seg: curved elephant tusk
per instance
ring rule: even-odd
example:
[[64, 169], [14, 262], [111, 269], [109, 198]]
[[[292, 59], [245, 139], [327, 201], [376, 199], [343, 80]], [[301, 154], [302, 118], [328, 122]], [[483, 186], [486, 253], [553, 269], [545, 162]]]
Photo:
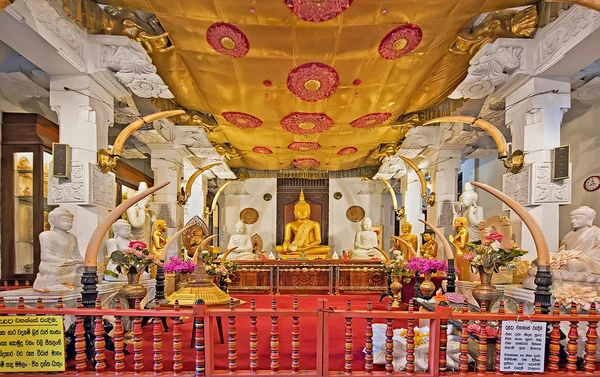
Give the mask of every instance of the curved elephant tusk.
[[187, 226], [178, 231], [172, 236], [170, 238], [167, 242], [163, 248], [163, 251], [160, 256], [160, 260], [164, 260], [166, 253], [168, 249], [179, 236], [186, 230], [190, 228], [196, 224], [191, 224]]
[[198, 248], [200, 251], [207, 250], [207, 248], [210, 243], [213, 239], [217, 237], [217, 235], [211, 235], [201, 242]]
[[129, 208], [144, 198], [170, 184], [170, 182], [168, 181], [154, 186], [133, 197], [128, 199], [112, 210], [104, 220], [98, 224], [90, 239], [85, 253], [84, 266], [89, 267], [97, 267], [97, 258], [102, 239], [112, 224]]
[[212, 214], [216, 208], [217, 202], [219, 197], [223, 191], [233, 180], [229, 180], [231, 181], [228, 181], [220, 187], [215, 196], [213, 199], [210, 210], [211, 215]]
[[228, 250], [224, 253], [220, 263], [222, 267], [223, 266], [224, 266], [226, 261], [226, 257], [233, 251], [237, 249], [239, 247], [234, 247]]
[[441, 241], [445, 250], [448, 250], [448, 259], [455, 259], [455, 254], [453, 249], [450, 243], [439, 229], [428, 222], [424, 220], [420, 219], [418, 220], [423, 223], [431, 229]]
[[222, 163], [215, 163], [208, 165], [201, 168], [194, 172], [189, 178], [186, 184], [185, 191], [187, 197], [191, 196], [191, 193], [193, 184], [198, 176], [199, 176], [204, 172], [211, 169], [211, 168], [219, 165]]
[[416, 251], [412, 246], [412, 245], [405, 240], [397, 236], [394, 236], [392, 237], [401, 243], [408, 248], [409, 252], [409, 260], [413, 258], [419, 257]]
[[384, 260], [386, 261], [390, 261], [390, 258], [388, 254], [382, 249], [378, 247], [375, 247], [375, 249], [376, 249], [384, 256]]
[[143, 126], [156, 120], [178, 115], [185, 114], [185, 110], [171, 110], [156, 113], [145, 116], [132, 122], [120, 132], [115, 141], [111, 150], [111, 154], [121, 156], [123, 151], [123, 147], [125, 142], [131, 134]]
[[381, 178], [381, 179], [387, 187], [391, 195], [393, 206], [394, 211], [396, 211], [397, 213], [398, 209], [397, 200], [395, 192], [388, 180], [384, 178]]
[[496, 126], [485, 120], [469, 116], [447, 116], [433, 119], [424, 123], [423, 126], [435, 123], [452, 122], [464, 123], [473, 125], [485, 131], [492, 137], [498, 148], [498, 158], [501, 159], [508, 158], [509, 154], [508, 149], [508, 145], [504, 136]]
[[412, 168], [418, 176], [421, 185], [422, 193], [422, 197], [426, 197], [427, 195], [427, 185], [425, 177], [423, 173], [419, 167], [413, 161], [408, 158], [403, 156], [399, 156], [402, 160]]
[[545, 238], [541, 229], [533, 217], [529, 214], [525, 208], [507, 195], [496, 189], [487, 185], [478, 182], [472, 181], [473, 185], [486, 191], [500, 200], [510, 207], [521, 219], [525, 223], [531, 234], [536, 248], [539, 266], [547, 266], [550, 262], [549, 249]]

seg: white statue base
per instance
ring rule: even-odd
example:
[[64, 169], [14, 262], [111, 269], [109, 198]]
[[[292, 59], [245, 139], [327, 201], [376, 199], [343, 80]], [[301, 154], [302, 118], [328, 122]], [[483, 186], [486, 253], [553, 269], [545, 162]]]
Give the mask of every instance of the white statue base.
[[[557, 289], [566, 284], [574, 284], [585, 287], [593, 287], [600, 295], [600, 274], [577, 272], [572, 272], [565, 270], [552, 270], [553, 282], [552, 289]], [[535, 291], [537, 287], [534, 282], [534, 276], [529, 276], [522, 282], [522, 287], [528, 290]]]

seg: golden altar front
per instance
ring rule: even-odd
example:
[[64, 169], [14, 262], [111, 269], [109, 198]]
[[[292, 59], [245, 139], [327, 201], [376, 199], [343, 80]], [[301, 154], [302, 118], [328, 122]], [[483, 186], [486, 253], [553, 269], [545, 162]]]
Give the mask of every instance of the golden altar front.
[[303, 294], [313, 293], [337, 295], [342, 294], [365, 294], [382, 293], [387, 291], [387, 277], [380, 261], [325, 260], [270, 260], [266, 261], [237, 261], [238, 269], [231, 277], [232, 282], [228, 285], [231, 293], [239, 292], [277, 294]]

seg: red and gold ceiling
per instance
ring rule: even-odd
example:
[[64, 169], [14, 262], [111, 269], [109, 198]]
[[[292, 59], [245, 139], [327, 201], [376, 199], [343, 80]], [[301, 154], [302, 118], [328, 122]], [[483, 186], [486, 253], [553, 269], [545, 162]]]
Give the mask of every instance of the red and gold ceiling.
[[330, 170], [345, 170], [378, 162], [367, 158], [379, 144], [399, 141], [404, 132], [389, 125], [391, 121], [403, 114], [424, 109], [444, 99], [464, 77], [470, 56], [449, 51], [461, 30], [478, 14], [535, 3], [531, 0], [204, 0], [111, 0], [112, 4], [154, 13], [170, 36], [175, 49], [151, 55], [160, 75], [174, 94], [176, 102], [183, 107], [213, 114], [221, 126], [208, 137], [215, 143], [228, 143], [241, 152], [242, 158], [229, 160], [231, 167], [244, 166], [254, 169], [276, 170], [297, 167]]

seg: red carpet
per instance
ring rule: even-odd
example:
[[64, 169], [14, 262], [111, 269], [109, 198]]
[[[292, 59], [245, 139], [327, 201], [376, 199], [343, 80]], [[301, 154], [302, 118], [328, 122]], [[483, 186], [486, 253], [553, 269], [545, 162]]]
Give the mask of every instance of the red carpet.
[[[378, 304], [379, 295], [359, 295], [331, 296], [313, 295], [311, 296], [298, 296], [299, 308], [317, 308], [317, 299], [322, 298], [329, 300], [329, 306], [344, 310], [347, 299], [352, 299], [352, 308], [358, 310], [366, 309], [367, 300], [371, 298], [374, 310], [386, 310], [388, 298]], [[301, 370], [314, 370], [316, 366], [316, 318], [300, 318], [300, 362]], [[344, 334], [345, 324], [343, 320], [333, 319], [329, 325], [330, 363], [330, 370], [344, 371]], [[242, 318], [236, 322], [237, 340], [238, 370], [249, 370], [249, 318]], [[270, 365], [270, 318], [258, 317], [259, 354], [258, 367], [262, 370], [268, 370]], [[279, 323], [280, 345], [280, 370], [291, 370], [291, 318], [280, 318]], [[365, 320], [355, 319], [353, 323], [353, 349], [355, 370], [364, 368], [364, 338]], [[224, 370], [228, 369], [227, 318], [223, 318], [224, 344], [220, 344], [216, 327], [214, 325], [214, 338], [216, 342], [213, 346], [215, 369]], [[194, 370], [195, 349], [189, 347], [192, 333], [192, 318], [187, 318], [182, 328], [183, 356], [184, 371]], [[144, 366], [147, 371], [153, 370], [152, 323], [143, 328], [144, 334]], [[163, 334], [163, 363], [165, 371], [172, 370], [172, 321], [169, 319], [169, 332]], [[257, 308], [270, 308], [273, 296], [247, 295], [238, 294], [234, 296], [249, 303], [237, 308], [249, 308], [250, 298], [255, 297]], [[275, 296], [279, 308], [292, 308], [294, 295]], [[126, 370], [133, 370], [133, 345], [128, 345], [129, 354], [125, 358]], [[107, 351], [107, 370], [114, 370], [113, 352]], [[398, 320], [394, 322], [394, 328], [406, 327], [406, 323]], [[74, 362], [71, 360], [69, 369], [74, 369]], [[375, 370], [383, 370], [383, 367], [375, 366]], [[210, 352], [211, 345], [207, 345], [207, 352]], [[376, 323], [385, 321], [379, 319]], [[89, 370], [94, 369], [89, 364]]]

